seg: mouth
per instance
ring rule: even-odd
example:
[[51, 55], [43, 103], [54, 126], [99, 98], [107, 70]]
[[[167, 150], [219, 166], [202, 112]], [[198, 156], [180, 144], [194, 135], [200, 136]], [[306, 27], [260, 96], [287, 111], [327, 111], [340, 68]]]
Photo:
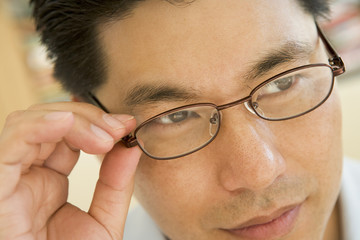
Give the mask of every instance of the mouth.
[[256, 217], [236, 227], [228, 229], [222, 229], [234, 236], [239, 237], [243, 239], [250, 239], [259, 240], [272, 239], [283, 236], [291, 232], [296, 222], [297, 217], [299, 214], [302, 204], [297, 204], [282, 208], [267, 216]]

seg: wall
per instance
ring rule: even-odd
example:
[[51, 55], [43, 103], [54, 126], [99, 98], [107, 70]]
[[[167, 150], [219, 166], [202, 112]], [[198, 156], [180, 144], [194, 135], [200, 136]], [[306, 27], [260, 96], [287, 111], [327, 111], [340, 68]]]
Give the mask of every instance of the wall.
[[0, 2], [0, 31], [1, 35], [0, 40], [0, 126], [3, 126], [5, 119], [8, 114], [16, 109], [23, 109], [37, 102], [37, 98], [31, 82], [31, 79], [25, 63], [25, 57], [23, 52], [19, 34], [5, 9], [1, 0]]

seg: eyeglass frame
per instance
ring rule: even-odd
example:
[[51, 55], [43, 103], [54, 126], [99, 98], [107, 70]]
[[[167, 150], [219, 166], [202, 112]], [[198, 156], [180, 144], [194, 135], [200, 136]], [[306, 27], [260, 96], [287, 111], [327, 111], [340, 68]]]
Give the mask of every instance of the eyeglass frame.
[[[148, 119], [137, 126], [133, 134], [131, 133], [121, 139], [122, 143], [128, 148], [139, 146], [144, 153], [151, 158], [158, 160], [169, 160], [182, 157], [193, 153], [205, 147], [215, 139], [221, 127], [221, 116], [218, 117], [218, 128], [210, 140], [200, 147], [194, 149], [194, 150], [178, 155], [171, 157], [155, 157], [148, 153], [138, 142], [136, 136], [137, 132], [145, 125], [155, 119], [183, 109], [201, 106], [210, 106], [217, 110], [220, 114], [220, 111], [240, 104], [244, 103], [250, 111], [262, 119], [269, 121], [283, 121], [299, 117], [308, 113], [314, 110], [323, 104], [330, 96], [333, 90], [335, 77], [339, 76], [345, 72], [345, 66], [343, 61], [329, 41], [315, 20], [315, 23], [319, 37], [322, 41], [325, 47], [327, 52], [330, 56], [328, 60], [329, 64], [321, 63], [313, 64], [309, 64], [290, 69], [280, 73], [266, 80], [255, 87], [248, 96], [232, 102], [218, 106], [218, 105], [211, 103], [198, 103], [186, 105], [171, 109], [156, 115]], [[276, 119], [267, 118], [261, 115], [256, 111], [252, 102], [252, 98], [255, 92], [270, 82], [280, 77], [303, 69], [312, 68], [314, 67], [329, 67], [332, 71], [332, 83], [328, 94], [320, 103], [308, 110], [302, 113], [288, 117]], [[106, 107], [90, 92], [87, 93], [90, 101], [107, 113], [110, 113]]]

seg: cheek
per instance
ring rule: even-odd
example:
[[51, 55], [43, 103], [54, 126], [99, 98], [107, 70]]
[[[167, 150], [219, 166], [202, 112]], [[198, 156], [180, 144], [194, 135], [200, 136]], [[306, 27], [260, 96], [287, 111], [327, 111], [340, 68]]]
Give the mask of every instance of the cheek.
[[[339, 98], [336, 89], [328, 100], [321, 106], [312, 112], [297, 119], [291, 120], [283, 125], [284, 129], [281, 134], [277, 135], [277, 142], [282, 144], [278, 146], [287, 161], [287, 172], [301, 172], [313, 180], [312, 193], [309, 197], [308, 202], [309, 207], [306, 215], [312, 217], [307, 219], [313, 223], [303, 227], [306, 229], [310, 225], [319, 227], [319, 229], [324, 229], [328, 218], [335, 203], [339, 192], [342, 168], [342, 163], [341, 114], [341, 110]], [[313, 226], [309, 231], [315, 229]]]
[[[195, 225], [198, 217], [202, 215], [202, 211], [206, 208], [206, 194], [205, 190], [209, 184], [211, 176], [204, 170], [200, 166], [204, 159], [183, 158], [179, 161], [157, 161], [143, 156], [138, 167], [135, 179], [135, 196], [146, 210], [147, 210], [164, 232], [177, 232], [179, 225], [188, 229]], [[176, 218], [176, 224], [171, 224]], [[195, 228], [192, 232], [196, 231]]]
[[332, 179], [334, 175], [338, 175], [341, 171], [342, 147], [341, 134], [341, 111], [339, 98], [336, 89], [331, 96], [322, 106], [310, 113], [296, 120], [296, 126], [292, 128], [294, 131], [287, 130], [287, 142], [290, 143], [292, 151], [291, 152], [292, 156], [298, 155], [298, 157], [303, 160], [299, 163], [305, 168], [317, 175], [320, 179], [324, 179], [328, 176]]
[[[325, 104], [316, 111], [309, 117], [313, 117], [312, 124], [309, 130], [311, 133], [308, 139], [308, 143], [304, 145], [306, 148], [304, 152], [306, 153], [305, 163], [310, 172], [312, 172], [319, 180], [319, 195], [320, 201], [325, 202], [329, 201], [328, 199], [336, 199], [339, 191], [342, 168], [342, 160], [343, 156], [342, 149], [341, 112], [340, 101], [336, 90], [335, 88], [334, 92]], [[312, 152], [313, 157], [309, 156]]]

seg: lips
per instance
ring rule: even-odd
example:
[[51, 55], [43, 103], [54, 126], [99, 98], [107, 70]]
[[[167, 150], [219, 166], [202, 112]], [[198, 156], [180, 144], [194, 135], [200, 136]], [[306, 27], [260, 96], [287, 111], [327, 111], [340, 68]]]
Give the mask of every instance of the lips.
[[297, 217], [301, 208], [301, 204], [284, 207], [278, 210], [267, 216], [256, 217], [240, 225], [233, 228], [227, 229], [223, 229], [232, 235], [246, 239], [254, 239], [259, 240], [272, 239], [278, 237], [283, 236], [289, 233], [293, 228], [296, 222]]

